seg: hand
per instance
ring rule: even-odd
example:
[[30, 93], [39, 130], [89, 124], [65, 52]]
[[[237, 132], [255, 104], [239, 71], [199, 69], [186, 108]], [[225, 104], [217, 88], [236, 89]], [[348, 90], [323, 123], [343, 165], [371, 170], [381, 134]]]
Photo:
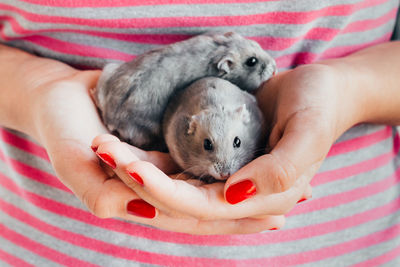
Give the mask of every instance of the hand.
[[345, 89], [344, 80], [337, 79], [338, 73], [323, 64], [301, 67], [281, 74], [270, 80], [259, 93], [258, 97], [271, 129], [270, 146], [273, 148], [270, 153], [258, 158], [241, 169], [224, 184], [218, 183], [207, 185], [198, 185], [179, 180], [172, 180], [152, 164], [136, 158], [126, 145], [116, 140], [107, 143], [101, 140], [108, 137], [100, 136], [94, 140], [94, 145], [99, 147], [98, 153], [105, 153], [111, 157], [115, 164], [115, 171], [122, 180], [137, 192], [140, 197], [150, 203], [160, 211], [170, 214], [189, 216], [203, 220], [251, 219], [267, 217], [286, 214], [301, 198], [309, 198], [311, 194], [309, 183], [337, 137], [357, 121], [356, 110], [352, 104], [353, 96]]
[[[227, 181], [225, 195], [229, 202], [236, 203], [244, 200], [247, 196], [243, 193], [246, 188], [241, 185], [252, 184], [256, 190], [257, 199], [254, 197], [246, 201], [251, 208], [253, 213], [259, 213], [267, 209], [261, 205], [269, 198], [287, 190], [291, 190], [301, 184], [300, 191], [305, 189], [305, 185], [309, 183], [325, 158], [335, 140], [345, 131], [361, 120], [360, 107], [356, 104], [360, 97], [347, 86], [347, 75], [330, 66], [322, 64], [305, 65], [283, 73], [269, 80], [257, 94], [258, 101], [270, 127], [269, 147], [273, 149], [269, 153], [256, 159], [241, 169]], [[295, 202], [291, 200], [290, 207], [294, 206]]]
[[[83, 202], [94, 215], [103, 218], [117, 217], [158, 227], [164, 229], [196, 234], [239, 233], [250, 233], [272, 228], [280, 227], [285, 222], [283, 218], [272, 216], [264, 218], [231, 220], [225, 218], [221, 219], [205, 220], [182, 214], [170, 209], [155, 208], [143, 200], [129, 187], [130, 183], [125, 183], [111, 171], [104, 166], [99, 165], [99, 160], [90, 147], [90, 142], [96, 135], [103, 134], [107, 132], [100, 120], [97, 111], [89, 94], [89, 89], [95, 87], [100, 71], [80, 71], [74, 70], [63, 64], [52, 62], [60, 68], [61, 76], [38, 83], [29, 92], [30, 106], [30, 120], [34, 122], [34, 129], [29, 131], [46, 149], [59, 179]], [[135, 160], [139, 158], [154, 166], [161, 173], [165, 172], [170, 173], [176, 170], [176, 166], [167, 154], [156, 152], [146, 152], [133, 148], [128, 151]], [[105, 145], [115, 142], [115, 137], [106, 134]], [[159, 189], [163, 188], [163, 184], [159, 184]]]

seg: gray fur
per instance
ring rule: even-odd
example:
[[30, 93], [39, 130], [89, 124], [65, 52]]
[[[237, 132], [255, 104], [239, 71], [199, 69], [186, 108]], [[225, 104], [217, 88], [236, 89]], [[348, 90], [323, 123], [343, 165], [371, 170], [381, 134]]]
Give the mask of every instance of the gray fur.
[[[136, 146], [146, 149], [162, 149], [164, 142], [162, 136], [161, 121], [166, 107], [171, 97], [197, 79], [208, 76], [220, 77], [230, 81], [247, 91], [254, 91], [265, 81], [269, 79], [276, 70], [275, 62], [256, 42], [244, 38], [238, 34], [230, 32], [223, 34], [206, 34], [197, 36], [190, 39], [150, 51], [129, 62], [118, 65], [114, 64], [106, 66], [100, 78], [96, 89], [92, 92], [96, 103], [101, 112], [102, 119], [109, 130], [114, 132], [124, 140]], [[250, 56], [258, 58], [258, 64], [253, 67], [248, 67], [245, 63]]]
[[[223, 180], [249, 162], [264, 151], [264, 146], [266, 137], [263, 117], [254, 96], [241, 90], [233, 84], [225, 80], [218, 78], [209, 77], [198, 80], [175, 97], [168, 106], [163, 122], [164, 137], [171, 156], [183, 170], [198, 177], [212, 177], [218, 180]], [[212, 141], [213, 147], [212, 151], [204, 149], [204, 138]], [[236, 136], [241, 140], [241, 146], [234, 148], [233, 143]]]

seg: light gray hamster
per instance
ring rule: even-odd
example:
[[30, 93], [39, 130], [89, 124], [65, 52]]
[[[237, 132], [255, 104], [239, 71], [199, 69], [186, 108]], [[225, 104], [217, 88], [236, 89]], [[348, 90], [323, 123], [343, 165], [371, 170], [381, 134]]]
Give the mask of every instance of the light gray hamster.
[[220, 78], [208, 77], [195, 82], [175, 97], [168, 106], [163, 122], [163, 129], [165, 140], [171, 156], [184, 171], [197, 177], [204, 178], [212, 177], [217, 180], [224, 180], [264, 151], [266, 137], [263, 117], [254, 96], [239, 89], [236, 85]]
[[276, 64], [272, 57], [261, 48], [258, 43], [244, 38], [237, 33], [230, 32], [223, 34], [206, 34], [197, 36], [190, 39], [150, 51], [127, 63], [106, 65], [95, 89], [92, 92], [94, 100], [100, 111], [104, 123], [108, 129], [118, 135], [122, 139], [138, 147], [149, 150], [154, 149], [159, 150], [163, 145], [161, 123], [165, 109], [172, 95], [190, 84], [197, 79], [208, 76], [220, 77], [237, 85], [242, 89], [248, 91], [254, 91], [265, 81], [269, 79], [276, 70]]

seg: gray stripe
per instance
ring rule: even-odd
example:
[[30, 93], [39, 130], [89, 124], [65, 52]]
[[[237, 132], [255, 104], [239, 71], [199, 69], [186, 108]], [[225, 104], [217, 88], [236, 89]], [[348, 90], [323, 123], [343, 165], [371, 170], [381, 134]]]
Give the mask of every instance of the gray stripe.
[[30, 4], [22, 1], [6, 0], [2, 0], [2, 2], [36, 14], [55, 16], [61, 16], [78, 18], [99, 19], [132, 18], [132, 17], [141, 18], [166, 17], [195, 16], [220, 16], [243, 15], [261, 14], [272, 10], [289, 11], [295, 12], [300, 11], [318, 10], [322, 8], [333, 6], [340, 4], [348, 4], [360, 2], [360, 0], [322, 1], [307, 0], [285, 1], [275, 1], [248, 3], [232, 4], [203, 4], [197, 5], [193, 4], [187, 5], [170, 5], [122, 7], [102, 8], [95, 8], [64, 8]]
[[389, 152], [393, 150], [393, 141], [392, 136], [390, 136], [384, 140], [373, 145], [370, 145], [362, 149], [358, 149], [354, 151], [339, 154], [335, 156], [331, 156], [326, 158], [319, 170], [319, 172], [324, 172], [338, 169], [338, 167], [343, 168], [372, 159]]
[[0, 141], [0, 150], [4, 151], [7, 156], [17, 160], [28, 166], [38, 169], [47, 173], [51, 175], [56, 176], [56, 175], [53, 168], [49, 163], [50, 162], [40, 157], [34, 155], [18, 148], [3, 142], [4, 141]]
[[[56, 238], [40, 231], [9, 216], [5, 214], [1, 216], [2, 220], [5, 220], [10, 224], [7, 226], [20, 234], [41, 244], [47, 247], [74, 258], [85, 261], [104, 266], [113, 266], [114, 263], [118, 266], [135, 266], [135, 262], [122, 259], [108, 255], [100, 253], [94, 251], [83, 247], [74, 245]], [[52, 263], [47, 266], [54, 266], [54, 263]], [[96, 236], [92, 233], [94, 238]], [[2, 214], [1, 209], [0, 214]]]
[[[15, 195], [0, 194], [8, 196], [6, 200], [11, 203], [20, 205], [24, 210], [28, 210], [37, 217], [50, 224], [58, 226], [70, 231], [94, 237], [97, 239], [129, 247], [133, 247], [148, 251], [173, 255], [187, 255], [203, 257], [215, 257], [219, 258], [228, 257], [239, 258], [246, 257], [253, 254], [255, 249], [258, 250], [257, 257], [271, 255], [273, 254], [265, 254], [265, 251], [277, 252], [281, 249], [276, 247], [285, 246], [281, 244], [274, 244], [262, 245], [258, 247], [223, 247], [213, 248], [211, 253], [209, 247], [175, 244], [152, 241], [117, 233], [92, 226], [89, 229], [86, 224], [47, 212], [36, 207], [22, 200], [22, 203]], [[344, 205], [328, 209], [302, 215], [292, 216], [288, 219], [287, 224], [284, 229], [292, 229], [301, 226], [317, 224], [354, 215], [354, 211], [360, 212], [377, 207], [385, 204], [396, 198], [399, 193], [399, 186], [394, 186], [385, 192]], [[326, 243], [321, 241], [315, 242], [305, 239], [286, 243], [295, 243], [297, 248], [292, 251], [282, 250], [286, 253], [292, 253], [299, 252], [298, 248], [307, 244], [301, 244], [297, 245], [297, 243], [313, 243], [319, 245], [313, 245], [308, 249], [317, 249]], [[316, 199], [323, 195], [328, 195], [337, 192], [326, 191], [322, 191], [317, 187], [314, 192]], [[354, 184], [347, 180], [348, 184], [363, 186], [357, 184], [365, 177], [360, 177], [360, 180], [354, 180]], [[369, 228], [372, 232], [387, 226], [383, 224], [378, 227]], [[378, 173], [371, 173], [372, 178], [379, 177]], [[314, 237], [320, 239], [324, 239], [323, 235], [322, 237]], [[336, 242], [342, 242], [339, 238]], [[328, 235], [334, 235], [334, 233]]]
[[[334, 267], [341, 266], [348, 266], [356, 264], [365, 262], [366, 260], [378, 257], [381, 255], [391, 251], [395, 247], [400, 245], [400, 238], [394, 238], [390, 240], [385, 242], [384, 242], [353, 252], [344, 254], [344, 255], [337, 257], [333, 259], [328, 259], [316, 262], [312, 264], [302, 265], [300, 266], [313, 266], [317, 267], [322, 266], [326, 267], [330, 266]], [[400, 256], [397, 256], [397, 263], [400, 259]], [[391, 264], [387, 266], [400, 266]]]
[[[340, 17], [336, 17], [336, 21], [332, 22], [332, 18], [326, 18], [321, 21], [319, 20], [300, 27], [297, 25], [282, 25], [278, 24], [274, 25], [264, 25], [260, 32], [256, 32], [250, 27], [241, 26], [243, 27], [226, 27], [225, 31], [234, 30], [241, 34], [246, 36], [261, 37], [265, 36], [286, 37], [300, 36], [306, 33], [315, 27], [343, 28], [348, 22]], [[86, 45], [91, 45], [96, 44], [96, 46], [106, 48], [118, 48], [118, 51], [136, 55], [141, 54], [153, 48], [159, 47], [159, 45], [150, 45], [130, 42], [81, 34], [71, 33], [49, 33], [48, 35], [59, 40], [63, 40], [69, 42]], [[360, 12], [353, 16], [354, 21], [369, 19], [375, 19], [387, 13], [387, 11], [395, 7], [392, 2], [388, 2], [383, 5], [376, 8], [371, 13], [371, 8], [369, 8]], [[314, 41], [307, 41], [311, 43], [307, 46], [312, 48]], [[286, 27], [283, 31], [282, 27]]]
[[[9, 166], [0, 159], [0, 172], [11, 179], [15, 183], [24, 190], [28, 191], [32, 191], [41, 196], [52, 199], [56, 200], [58, 202], [80, 209], [87, 210], [83, 205], [73, 194], [44, 184], [36, 181], [30, 178], [26, 178], [26, 177], [17, 173]], [[48, 166], [44, 165], [40, 165], [43, 169], [43, 166]]]
[[[351, 216], [357, 213], [359, 213], [382, 206], [397, 198], [399, 194], [400, 185], [396, 183], [396, 185], [384, 191], [378, 193], [371, 196], [362, 198], [345, 204], [334, 206], [330, 208], [322, 209], [289, 217], [284, 229], [292, 229], [300, 226], [306, 226], [323, 223]], [[380, 172], [386, 172], [382, 169], [368, 173], [368, 176], [362, 175], [336, 182], [313, 188], [313, 197], [311, 201], [317, 203], [320, 198], [351, 191], [371, 184], [383, 180], [386, 176], [382, 177]]]
[[[279, 24], [255, 25], [234, 26], [222, 27], [194, 27], [163, 28], [141, 29], [134, 29], [130, 28], [126, 29], [116, 28], [93, 27], [82, 25], [74, 25], [54, 23], [41, 23], [24, 20], [25, 18], [15, 13], [9, 13], [25, 28], [30, 30], [57, 29], [63, 28], [72, 29], [77, 29], [75, 28], [90, 30], [126, 33], [134, 33], [173, 34], [181, 34], [196, 35], [211, 30], [220, 30], [225, 31], [234, 30], [245, 36], [268, 36], [291, 37], [295, 32], [298, 37], [300, 29], [304, 33], [311, 29], [312, 26], [336, 28], [343, 28], [343, 25], [349, 21], [343, 19], [347, 17], [338, 16], [322, 17], [310, 23], [297, 25]], [[359, 11], [352, 15], [352, 21], [378, 17], [382, 15], [392, 8], [398, 6], [398, 0], [393, 0], [384, 3], [381, 5], [368, 8]], [[117, 18], [120, 13], [112, 11], [108, 13], [113, 15], [113, 18]], [[151, 8], [147, 7], [147, 11], [152, 17], [155, 14]], [[6, 28], [9, 34], [13, 33], [8, 25]], [[135, 17], [135, 13], [128, 13], [130, 17]], [[223, 10], [229, 10], [224, 4]], [[327, 3], [327, 1], [320, 1], [319, 3]], [[85, 13], [97, 13], [97, 8], [95, 12], [87, 12]], [[270, 10], [279, 10], [278, 7]], [[19, 36], [14, 34], [10, 36]], [[288, 2], [284, 1], [280, 4]], [[260, 3], [264, 5], [268, 3]], [[0, 12], [8, 12], [0, 10]], [[270, 1], [269, 4], [274, 3]]]
[[396, 258], [384, 264], [380, 265], [380, 267], [391, 267], [400, 266], [400, 256], [398, 255], [397, 254]]
[[[44, 266], [42, 267], [48, 266], [50, 267], [63, 266], [48, 260], [28, 250], [14, 244], [6, 239], [3, 239], [0, 235], [0, 249], [1, 249], [12, 255], [16, 256], [18, 258], [35, 266]], [[0, 214], [1, 222], [3, 222], [2, 212], [0, 210]], [[12, 266], [10, 265], [3, 265], [3, 264], [0, 259], [0, 266]], [[8, 226], [7, 223], [11, 223], [11, 221], [7, 221], [6, 225]]]

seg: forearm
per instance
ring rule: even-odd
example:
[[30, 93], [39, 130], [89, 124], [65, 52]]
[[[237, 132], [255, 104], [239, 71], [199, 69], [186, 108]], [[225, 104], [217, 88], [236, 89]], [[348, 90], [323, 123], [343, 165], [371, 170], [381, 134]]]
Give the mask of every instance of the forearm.
[[344, 79], [344, 91], [352, 96], [350, 99], [353, 102], [348, 105], [354, 105], [354, 110], [356, 110], [356, 115], [354, 123], [366, 122], [377, 123], [382, 123], [396, 125], [400, 124], [400, 42], [391, 42], [375, 46], [365, 49], [343, 58], [324, 61], [320, 63], [333, 66]]
[[35, 136], [34, 123], [32, 116], [34, 103], [36, 96], [42, 85], [73, 74], [76, 70], [63, 63], [53, 60], [34, 56], [20, 50], [2, 45], [0, 43], [0, 111], [0, 125], [21, 131], [31, 135]]

